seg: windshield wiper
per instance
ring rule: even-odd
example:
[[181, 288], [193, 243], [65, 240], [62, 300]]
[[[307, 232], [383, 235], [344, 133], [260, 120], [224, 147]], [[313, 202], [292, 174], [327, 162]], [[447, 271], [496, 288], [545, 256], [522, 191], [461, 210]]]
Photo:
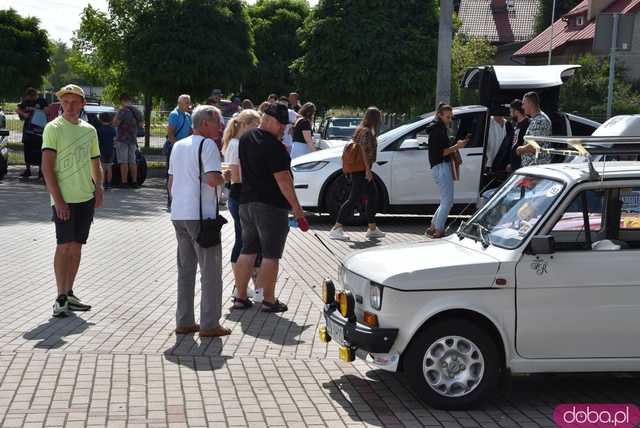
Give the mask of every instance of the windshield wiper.
[[[464, 227], [471, 226], [475, 226], [478, 231], [478, 238], [485, 248], [490, 245], [490, 241], [487, 235], [490, 233], [489, 229], [484, 226], [477, 221], [465, 223]], [[475, 241], [476, 235], [471, 234], [464, 234], [473, 238]]]

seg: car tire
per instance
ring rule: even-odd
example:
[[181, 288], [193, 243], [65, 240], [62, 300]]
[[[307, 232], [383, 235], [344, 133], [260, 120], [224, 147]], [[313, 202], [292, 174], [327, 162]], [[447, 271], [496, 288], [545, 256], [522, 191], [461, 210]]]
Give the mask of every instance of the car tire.
[[[330, 215], [333, 220], [336, 220], [339, 210], [348, 197], [350, 192], [351, 186], [350, 180], [342, 174], [339, 174], [329, 185], [324, 198], [324, 205], [326, 210]], [[355, 206], [354, 211], [347, 216], [343, 223], [348, 226], [359, 226], [366, 225], [367, 221], [365, 207], [360, 203]], [[379, 211], [380, 201], [376, 201]], [[380, 196], [380, 188], [378, 193]]]
[[491, 396], [499, 384], [503, 371], [503, 366], [497, 344], [493, 336], [484, 328], [476, 323], [463, 319], [447, 319], [435, 323], [419, 331], [405, 353], [405, 375], [409, 383], [419, 396], [428, 404], [436, 408], [450, 410], [468, 409], [473, 407]]

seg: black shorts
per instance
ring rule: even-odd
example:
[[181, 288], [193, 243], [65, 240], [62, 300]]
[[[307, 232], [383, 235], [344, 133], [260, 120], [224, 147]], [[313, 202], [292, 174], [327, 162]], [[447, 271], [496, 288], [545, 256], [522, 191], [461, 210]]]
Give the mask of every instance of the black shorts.
[[241, 254], [252, 255], [261, 252], [263, 259], [280, 259], [283, 254], [289, 229], [288, 218], [288, 210], [257, 202], [253, 202], [240, 205], [240, 216], [242, 228], [242, 247]]
[[70, 218], [66, 221], [59, 219], [54, 206], [52, 206], [53, 215], [51, 220], [55, 222], [57, 244], [62, 244], [74, 242], [85, 244], [89, 234], [90, 227], [93, 221], [95, 206], [95, 199], [90, 200], [82, 203], [69, 203], [70, 213]]

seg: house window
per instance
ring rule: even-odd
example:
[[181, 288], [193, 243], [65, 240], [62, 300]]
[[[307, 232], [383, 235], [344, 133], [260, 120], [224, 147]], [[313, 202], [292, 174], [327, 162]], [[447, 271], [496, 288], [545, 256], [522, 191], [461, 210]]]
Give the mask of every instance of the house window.
[[584, 17], [582, 16], [580, 16], [576, 18], [576, 26], [580, 27], [584, 25]]

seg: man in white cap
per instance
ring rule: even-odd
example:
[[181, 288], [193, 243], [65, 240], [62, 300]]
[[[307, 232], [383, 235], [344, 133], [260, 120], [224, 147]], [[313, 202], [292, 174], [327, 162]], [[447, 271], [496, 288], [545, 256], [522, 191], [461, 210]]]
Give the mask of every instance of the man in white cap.
[[63, 317], [68, 315], [68, 311], [87, 311], [92, 307], [82, 303], [74, 293], [73, 286], [80, 262], [82, 245], [86, 243], [94, 214], [94, 208], [100, 208], [103, 202], [102, 173], [98, 140], [95, 128], [79, 118], [85, 103], [84, 91], [78, 86], [69, 84], [55, 94], [60, 99], [63, 110], [63, 114], [46, 125], [43, 135], [43, 151], [42, 168], [47, 188], [50, 194], [53, 214], [52, 219], [55, 223], [57, 243], [54, 259], [54, 268], [58, 294], [53, 307], [53, 317]]

